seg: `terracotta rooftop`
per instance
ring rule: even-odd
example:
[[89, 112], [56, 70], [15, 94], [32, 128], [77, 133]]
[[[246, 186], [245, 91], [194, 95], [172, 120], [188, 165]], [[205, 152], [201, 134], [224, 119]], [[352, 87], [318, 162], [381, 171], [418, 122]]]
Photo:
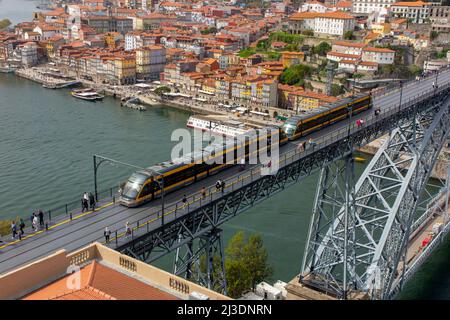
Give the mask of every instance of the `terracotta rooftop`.
[[175, 296], [125, 274], [95, 261], [80, 269], [80, 288], [72, 290], [67, 289], [67, 283], [70, 275], [64, 277], [24, 297], [23, 300], [126, 300], [179, 300]]
[[391, 6], [395, 6], [412, 7], [421, 7], [427, 5], [427, 3], [420, 1], [417, 1], [413, 2], [397, 2], [391, 5]]
[[349, 47], [362, 48], [366, 46], [364, 43], [355, 43], [348, 41], [336, 41], [334, 44], [334, 45], [343, 46]]
[[320, 18], [341, 19], [354, 19], [354, 17], [350, 15], [340, 11], [337, 11], [333, 12], [326, 12], [322, 13], [316, 12], [298, 12], [291, 15], [290, 18], [292, 20], [300, 20], [309, 19]]

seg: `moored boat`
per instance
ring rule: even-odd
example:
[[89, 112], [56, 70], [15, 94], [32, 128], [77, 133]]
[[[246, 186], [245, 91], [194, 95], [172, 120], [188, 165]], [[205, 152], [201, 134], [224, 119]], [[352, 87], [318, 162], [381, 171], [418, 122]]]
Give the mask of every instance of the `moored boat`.
[[209, 132], [213, 134], [218, 134], [233, 137], [237, 135], [242, 134], [246, 132], [252, 128], [238, 121], [232, 120], [219, 121], [207, 118], [208, 117], [198, 116], [190, 116], [187, 122], [187, 127], [196, 129], [201, 130], [205, 132]]
[[72, 96], [73, 96], [80, 99], [88, 101], [93, 101], [102, 100], [104, 97], [105, 96], [101, 94], [90, 88], [86, 89], [74, 90], [71, 92]]
[[4, 66], [0, 66], [0, 73], [12, 73], [16, 70], [15, 69], [8, 67]]

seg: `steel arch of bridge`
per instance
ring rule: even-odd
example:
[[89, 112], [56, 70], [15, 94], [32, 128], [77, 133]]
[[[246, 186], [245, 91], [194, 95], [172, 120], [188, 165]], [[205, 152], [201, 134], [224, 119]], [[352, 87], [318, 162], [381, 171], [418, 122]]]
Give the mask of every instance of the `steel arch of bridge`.
[[394, 130], [375, 155], [355, 185], [351, 183], [350, 157], [342, 164], [334, 163], [322, 169], [315, 201], [302, 269], [301, 283], [340, 298], [347, 298], [350, 293], [367, 292], [371, 298], [385, 299], [391, 296], [393, 281], [404, 274], [406, 266], [405, 260], [409, 237], [413, 223], [413, 217], [438, 155], [448, 135], [450, 120], [449, 110], [450, 97], [444, 103], [431, 105], [429, 109], [417, 113], [416, 118], [404, 123]]
[[258, 203], [279, 192], [315, 171], [323, 168], [330, 164], [351, 154], [356, 148], [360, 147], [405, 123], [415, 118], [415, 114], [428, 110], [430, 104], [437, 104], [443, 101], [447, 94], [447, 90], [443, 90], [439, 93], [420, 97], [415, 101], [411, 101], [398, 110], [394, 110], [372, 121], [367, 121], [364, 127], [352, 130], [345, 129], [337, 135], [331, 137], [315, 149], [300, 153], [296, 151], [285, 154], [280, 160], [279, 170], [275, 175], [261, 176], [258, 168], [251, 169], [251, 173], [237, 181], [236, 186], [233, 190], [213, 198], [209, 201], [198, 202], [187, 209], [180, 210], [178, 217], [151, 230], [136, 232], [132, 240], [116, 244], [116, 250], [146, 262], [152, 262], [169, 253], [185, 245], [215, 229], [224, 223]]

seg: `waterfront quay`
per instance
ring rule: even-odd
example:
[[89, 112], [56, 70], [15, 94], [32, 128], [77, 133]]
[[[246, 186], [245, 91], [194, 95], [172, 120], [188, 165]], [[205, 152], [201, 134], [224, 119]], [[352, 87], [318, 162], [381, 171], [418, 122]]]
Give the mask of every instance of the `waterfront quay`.
[[32, 67], [34, 68], [20, 69], [15, 70], [16, 75], [41, 84], [45, 87], [51, 89], [55, 89], [68, 87], [80, 84], [81, 82], [51, 71], [44, 67], [41, 68], [37, 67]]

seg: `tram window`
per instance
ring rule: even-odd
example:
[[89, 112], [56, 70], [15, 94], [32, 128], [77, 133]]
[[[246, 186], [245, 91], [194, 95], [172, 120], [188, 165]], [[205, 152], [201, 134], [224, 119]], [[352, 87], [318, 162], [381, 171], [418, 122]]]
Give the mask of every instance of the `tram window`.
[[152, 186], [151, 184], [153, 183], [149, 183], [145, 185], [142, 189], [141, 194], [140, 192], [140, 197], [143, 197], [148, 195], [152, 193]]

